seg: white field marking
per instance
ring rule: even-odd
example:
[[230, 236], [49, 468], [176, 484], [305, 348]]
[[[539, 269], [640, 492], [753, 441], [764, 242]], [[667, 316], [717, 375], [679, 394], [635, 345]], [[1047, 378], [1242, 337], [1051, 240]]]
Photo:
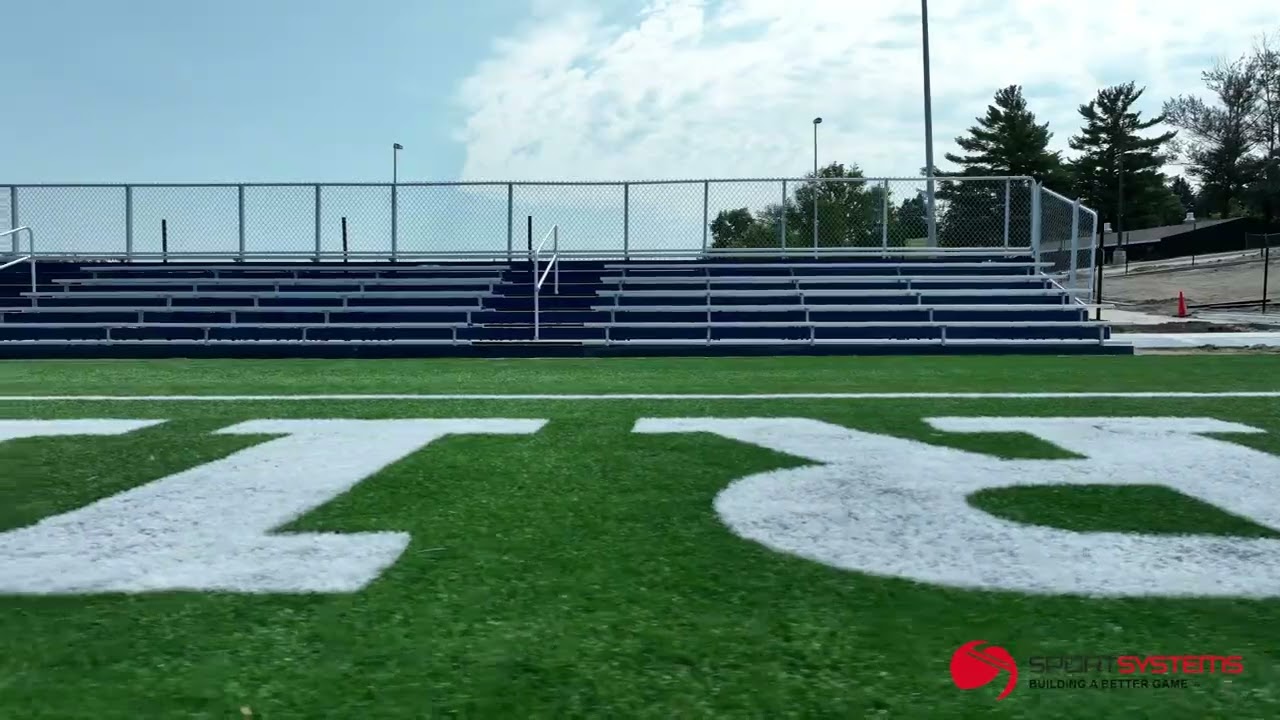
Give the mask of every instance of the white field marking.
[[106, 436], [123, 434], [165, 422], [163, 420], [110, 419], [68, 419], [64, 420], [0, 420], [0, 442], [20, 438], [85, 435]]
[[1087, 484], [1167, 486], [1270, 528], [1280, 530], [1280, 457], [1202, 435], [1206, 433], [1260, 433], [1253, 427], [1206, 418], [1093, 418], [975, 417], [926, 420], [943, 432], [1025, 432], [1081, 455], [1084, 459], [1010, 460], [798, 418], [678, 418], [638, 420], [635, 433], [707, 432], [811, 460], [818, 465], [760, 473], [735, 480], [716, 497], [715, 510], [734, 533], [777, 550], [843, 569], [961, 588], [1091, 596], [1204, 596], [1260, 598], [1280, 596], [1280, 539], [1076, 531], [1022, 524], [999, 518], [968, 504], [967, 496], [987, 488]]
[[1177, 392], [1171, 391], [1128, 392], [974, 392], [788, 393], [726, 394], [627, 393], [611, 394], [304, 394], [282, 395], [80, 395], [0, 396], [0, 402], [92, 401], [209, 402], [288, 401], [608, 401], [693, 400], [787, 400], [791, 399], [870, 400], [953, 399], [1132, 399], [1175, 399], [1280, 398], [1280, 390], [1272, 391]]
[[[405, 532], [267, 534], [332, 499], [372, 475], [442, 436], [458, 434], [527, 434], [537, 432], [547, 421], [524, 419], [401, 419], [389, 420], [249, 420], [217, 432], [230, 435], [284, 434], [210, 463], [180, 472], [20, 529], [0, 533], [0, 593], [45, 594], [187, 590], [249, 592], [355, 592], [369, 583], [400, 556], [411, 539]], [[72, 424], [92, 421], [52, 421]]]

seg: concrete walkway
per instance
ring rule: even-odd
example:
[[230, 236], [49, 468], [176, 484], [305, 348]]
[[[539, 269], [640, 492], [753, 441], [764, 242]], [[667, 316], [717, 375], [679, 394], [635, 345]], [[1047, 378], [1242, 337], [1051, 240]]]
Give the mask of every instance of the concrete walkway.
[[1135, 333], [1117, 334], [1107, 343], [1115, 345], [1131, 345], [1138, 350], [1216, 348], [1253, 348], [1257, 347], [1280, 348], [1280, 332], [1242, 332], [1238, 333]]
[[1235, 311], [1198, 311], [1193, 315], [1193, 320], [1222, 324], [1251, 325], [1268, 325], [1280, 327], [1280, 301], [1273, 305], [1269, 305], [1269, 312], [1265, 316], [1259, 312]]

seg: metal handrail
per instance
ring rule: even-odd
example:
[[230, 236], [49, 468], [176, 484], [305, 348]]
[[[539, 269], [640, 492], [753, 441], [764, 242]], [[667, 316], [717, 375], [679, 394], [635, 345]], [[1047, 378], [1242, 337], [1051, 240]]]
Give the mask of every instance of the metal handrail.
[[[540, 290], [554, 267], [554, 291], [558, 296], [559, 290], [559, 271], [558, 224], [552, 227], [532, 250], [532, 276], [534, 280], [533, 296], [534, 302], [534, 340], [540, 340]], [[548, 238], [552, 238], [553, 243], [551, 259], [545, 271], [539, 276], [540, 254]]]
[[[25, 230], [28, 237], [28, 255], [14, 260], [0, 267], [2, 270], [25, 261], [30, 262], [31, 293], [37, 292], [37, 281], [36, 258], [34, 247], [34, 231], [28, 226], [21, 226], [0, 233], [0, 237], [15, 236], [15, 255], [17, 251], [17, 235]], [[37, 301], [33, 294], [31, 301], [34, 307]]]

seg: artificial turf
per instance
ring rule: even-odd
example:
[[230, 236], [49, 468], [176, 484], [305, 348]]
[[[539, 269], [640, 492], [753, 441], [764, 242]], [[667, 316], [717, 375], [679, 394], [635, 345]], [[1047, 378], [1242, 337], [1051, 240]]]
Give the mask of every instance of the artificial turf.
[[[266, 437], [213, 435], [217, 429], [255, 418], [507, 417], [550, 420], [539, 433], [514, 436], [455, 436], [436, 441], [280, 531], [405, 531], [413, 537], [407, 552], [365, 590], [344, 595], [256, 595], [182, 592], [68, 596], [0, 596], [0, 718], [236, 718], [382, 718], [758, 717], [1055, 718], [1104, 717], [1267, 718], [1280, 716], [1280, 600], [1053, 597], [951, 589], [845, 571], [775, 552], [731, 534], [711, 507], [717, 493], [736, 478], [807, 461], [710, 435], [648, 435], [631, 432], [638, 417], [797, 417], [1010, 458], [1066, 458], [1070, 452], [1018, 433], [943, 434], [922, 421], [934, 416], [1214, 416], [1267, 431], [1227, 439], [1280, 456], [1280, 398], [1238, 398], [836, 399], [569, 401], [498, 400], [0, 401], [0, 419], [163, 418], [167, 423], [115, 437], [48, 437], [0, 442], [0, 531], [17, 528], [259, 443]], [[1280, 358], [1273, 356], [1074, 358], [844, 358], [545, 361], [150, 361], [0, 363], [0, 395], [132, 394], [1006, 392], [1011, 391], [1280, 391]], [[998, 703], [993, 692], [957, 690], [947, 673], [951, 652], [980, 637], [1016, 655], [1198, 652], [1244, 656], [1245, 674], [1197, 676], [1182, 690], [1018, 690]], [[1276, 537], [1276, 532], [1164, 488], [1080, 486], [988, 490], [972, 496], [971, 504], [1009, 520], [1079, 530]]]

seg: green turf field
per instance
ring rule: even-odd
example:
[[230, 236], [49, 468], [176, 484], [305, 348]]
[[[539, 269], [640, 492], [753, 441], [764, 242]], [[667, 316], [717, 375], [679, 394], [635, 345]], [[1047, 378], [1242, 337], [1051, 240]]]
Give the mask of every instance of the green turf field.
[[[462, 399], [459, 395], [1280, 392], [1280, 356], [653, 359], [508, 361], [159, 361], [0, 362], [0, 424], [13, 437], [0, 445], [0, 718], [565, 718], [592, 717], [701, 718], [1271, 718], [1280, 717], [1280, 502], [1280, 472], [1280, 397], [992, 397], [607, 399]], [[966, 493], [968, 506], [1006, 529], [1036, 528], [1087, 548], [1065, 551], [1057, 540], [1006, 557], [1001, 549], [974, 554], [974, 565], [945, 561], [947, 548], [916, 538], [944, 583], [843, 568], [817, 558], [863, 526], [898, 522], [849, 499], [882, 468], [886, 477], [911, 469], [872, 498], [904, 513], [930, 506], [924, 486], [990, 482], [994, 487]], [[273, 531], [282, 536], [369, 539], [370, 549], [408, 542], [359, 589], [321, 592], [262, 591], [271, 584], [348, 582], [359, 573], [318, 550], [254, 575], [255, 548], [236, 533], [290, 500], [282, 494], [238, 495], [237, 482], [287, 488], [345, 474], [361, 476]], [[788, 519], [725, 490], [741, 479], [771, 472], [805, 492], [801, 471], [823, 463], [770, 445], [798, 437], [779, 417], [826, 422], [806, 447], [816, 455], [845, 453], [826, 482], [850, 496], [798, 495]], [[1034, 673], [1031, 657], [1240, 656], [1240, 674]], [[973, 639], [1004, 647], [1018, 664], [1019, 678], [1008, 698], [996, 700], [1006, 676], [974, 690], [957, 689], [948, 670], [953, 652]], [[292, 421], [458, 419], [505, 422], [503, 434], [458, 431], [414, 446], [408, 424], [354, 425], [290, 446]], [[1113, 438], [1120, 470], [1097, 473], [1084, 453], [1036, 435], [1037, 418], [1080, 418], [1052, 432]], [[752, 419], [759, 427], [755, 443], [704, 430], [672, 431], [676, 419]], [[114, 434], [29, 437], [33, 421], [116, 420]], [[1149, 418], [1153, 428], [1191, 417], [1207, 428], [1176, 436], [1114, 433], [1127, 418]], [[158, 490], [61, 528], [57, 519], [134, 488]], [[1139, 679], [1149, 687], [1038, 689], [1029, 681]], [[911, 566], [914, 554], [864, 546], [846, 562]], [[926, 522], [904, 515], [903, 536], [950, 527], [958, 515], [940, 511]], [[789, 536], [815, 551], [782, 551], [745, 535], [742, 529]], [[1036, 584], [1035, 576], [1088, 592], [1000, 590], [1001, 584]], [[83, 396], [225, 396], [222, 400], [35, 399]], [[282, 398], [303, 395], [450, 395], [455, 399]], [[155, 590], [215, 578], [244, 590]], [[396, 442], [408, 443], [367, 478], [360, 468]], [[967, 432], [944, 429], [934, 418], [979, 418]], [[221, 576], [218, 563], [243, 556], [248, 571]], [[116, 563], [108, 547], [139, 547], [136, 561]], [[233, 434], [214, 432], [251, 421], [271, 421]], [[1220, 503], [1183, 492], [1197, 483]], [[764, 513], [731, 527], [735, 513]], [[1064, 570], [1080, 554], [1085, 573]], [[1224, 431], [1209, 420], [1253, 428]]]

